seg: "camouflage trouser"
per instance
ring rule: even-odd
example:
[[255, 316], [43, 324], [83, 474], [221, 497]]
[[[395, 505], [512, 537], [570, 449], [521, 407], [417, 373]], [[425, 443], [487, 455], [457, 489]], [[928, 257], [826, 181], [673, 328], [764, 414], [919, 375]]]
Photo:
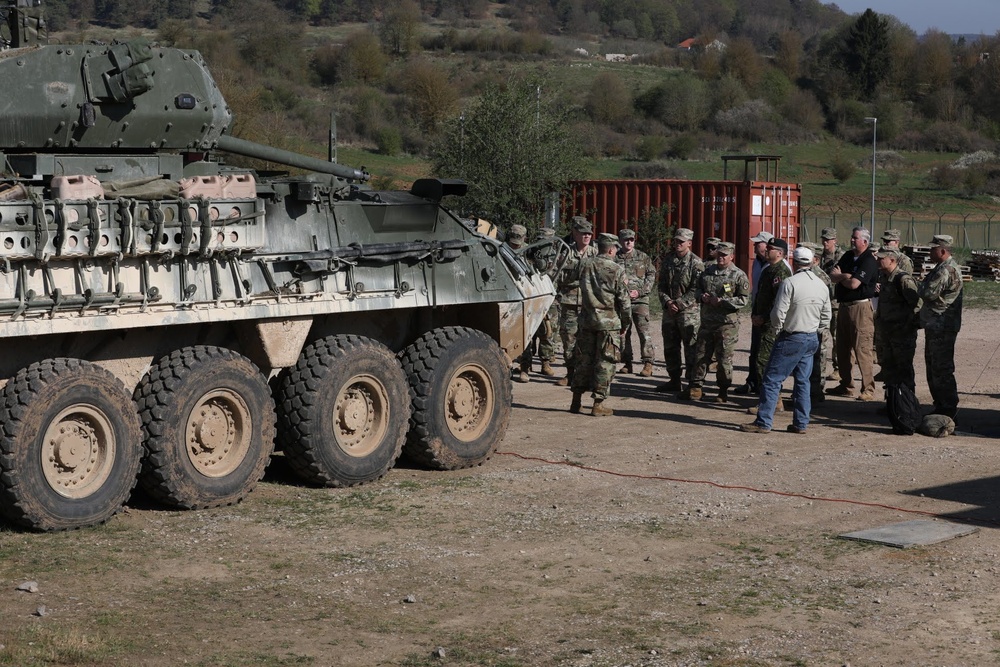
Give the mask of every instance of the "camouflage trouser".
[[576, 306], [567, 306], [563, 305], [560, 309], [559, 331], [562, 343], [564, 360], [568, 371], [568, 377], [572, 377], [573, 363], [573, 356], [576, 346], [576, 341], [578, 330], [578, 321], [579, 311]]
[[621, 360], [621, 338], [618, 331], [579, 329], [576, 339], [576, 347], [573, 353], [574, 363], [571, 384], [574, 393], [592, 390], [592, 397], [596, 400], [605, 400], [610, 392], [610, 386], [614, 376], [617, 362]]
[[827, 357], [830, 348], [831, 332], [829, 329], [823, 329], [818, 332], [819, 342], [819, 346], [814, 356], [813, 367], [810, 378], [810, 388], [811, 394], [814, 398], [818, 395], [822, 395], [825, 387], [825, 383], [827, 375]]
[[554, 303], [547, 313], [529, 345], [519, 359], [519, 363], [523, 366], [530, 366], [536, 351], [542, 362], [551, 362], [555, 359], [557, 325], [559, 320], [558, 313], [558, 304]]
[[[834, 373], [839, 371], [839, 367], [838, 358], [836, 352], [836, 338], [838, 311], [838, 307], [837, 302], [831, 302], [831, 320], [829, 332], [829, 343], [830, 357]], [[824, 371], [826, 365], [824, 361]]]
[[625, 340], [622, 361], [630, 363], [634, 359], [632, 339], [632, 333], [633, 327], [638, 335], [641, 361], [652, 363], [654, 359], [654, 347], [650, 329], [650, 309], [648, 304], [631, 304], [632, 319], [624, 336]]
[[935, 331], [925, 329], [925, 360], [927, 383], [934, 402], [935, 411], [946, 413], [952, 416], [957, 408], [958, 402], [957, 384], [954, 375], [955, 371], [954, 352], [957, 332], [951, 331]]
[[696, 347], [696, 362], [694, 370], [689, 379], [691, 387], [699, 388], [703, 386], [713, 354], [717, 360], [716, 379], [719, 390], [728, 389], [732, 383], [732, 360], [738, 340], [739, 326], [737, 322], [726, 322], [719, 324], [706, 324], [701, 326], [698, 336]]
[[682, 366], [681, 361], [681, 349], [683, 353], [686, 379], [690, 380], [693, 375], [696, 362], [696, 347], [701, 320], [692, 318], [686, 319], [683, 314], [677, 315], [664, 313], [661, 326], [664, 354], [667, 372], [671, 380], [680, 379]]
[[880, 362], [883, 382], [890, 384], [907, 384], [912, 390], [915, 386], [915, 378], [913, 364], [916, 346], [917, 332], [915, 328], [904, 326], [884, 326], [877, 320], [876, 327], [875, 343]]
[[777, 337], [777, 333], [768, 322], [762, 329], [758, 351], [757, 362], [757, 377], [762, 379], [764, 375], [764, 371], [767, 366], [773, 347]]

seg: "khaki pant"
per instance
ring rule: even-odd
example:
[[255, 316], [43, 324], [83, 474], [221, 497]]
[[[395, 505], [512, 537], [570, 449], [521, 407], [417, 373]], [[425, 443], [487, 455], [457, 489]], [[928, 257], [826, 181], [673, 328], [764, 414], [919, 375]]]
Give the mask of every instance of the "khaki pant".
[[841, 380], [840, 385], [846, 387], [853, 387], [853, 370], [851, 354], [853, 350], [861, 375], [862, 382], [861, 393], [873, 393], [875, 387], [873, 367], [874, 332], [874, 313], [870, 299], [851, 302], [840, 302], [838, 317], [836, 339], [836, 353]]

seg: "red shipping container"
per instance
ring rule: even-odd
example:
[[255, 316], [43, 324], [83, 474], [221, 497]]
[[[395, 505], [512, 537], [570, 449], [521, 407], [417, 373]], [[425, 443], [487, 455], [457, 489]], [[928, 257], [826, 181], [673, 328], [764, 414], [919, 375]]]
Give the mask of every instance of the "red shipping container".
[[695, 231], [694, 250], [700, 257], [706, 257], [705, 240], [712, 235], [735, 244], [737, 265], [748, 273], [754, 252], [749, 239], [761, 231], [766, 231], [787, 241], [791, 249], [799, 240], [799, 215], [802, 187], [798, 184], [749, 181], [699, 181], [664, 179], [638, 180], [577, 180], [570, 183], [570, 196], [564, 201], [563, 214], [565, 221], [574, 215], [583, 215], [593, 222], [595, 233], [614, 233], [643, 216], [647, 211], [667, 205], [672, 207], [664, 220], [664, 226], [689, 228]]

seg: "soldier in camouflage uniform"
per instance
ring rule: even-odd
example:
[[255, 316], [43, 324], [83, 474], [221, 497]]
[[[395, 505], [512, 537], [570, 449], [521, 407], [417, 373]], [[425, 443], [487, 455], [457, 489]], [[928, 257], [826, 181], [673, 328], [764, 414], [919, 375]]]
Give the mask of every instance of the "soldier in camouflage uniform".
[[884, 247], [876, 254], [879, 264], [879, 305], [874, 314], [876, 339], [882, 367], [883, 380], [890, 384], [903, 384], [915, 389], [913, 362], [916, 346], [920, 301], [917, 284], [912, 275], [902, 269], [900, 260], [902, 253], [895, 247]]
[[[837, 232], [835, 228], [827, 227], [822, 230], [821, 235], [823, 250], [820, 262], [821, 269], [828, 274], [836, 267], [844, 251], [837, 246]], [[824, 376], [829, 380], [839, 380], [839, 367], [836, 352], [836, 334], [838, 314], [838, 303], [835, 298], [833, 286], [831, 282], [831, 301], [832, 315], [830, 327], [829, 344], [833, 370], [831, 374]], [[826, 374], [826, 362], [824, 358], [823, 371]]]
[[788, 245], [785, 240], [775, 238], [768, 241], [767, 252], [768, 266], [762, 271], [758, 288], [751, 312], [753, 325], [763, 327], [757, 356], [757, 377], [762, 378], [777, 335], [772, 326], [770, 316], [780, 283], [785, 279], [791, 276], [792, 272], [785, 259], [788, 253]]
[[748, 303], [751, 293], [749, 277], [733, 263], [735, 247], [732, 243], [722, 242], [717, 247], [716, 263], [708, 266], [699, 277], [696, 294], [701, 310], [701, 324], [696, 345], [697, 355], [696, 367], [691, 376], [689, 388], [681, 393], [679, 397], [684, 400], [698, 399], [703, 397], [703, 385], [713, 353], [717, 360], [716, 378], [719, 390], [716, 402], [723, 403], [728, 400], [728, 390], [732, 383], [732, 361], [739, 334], [739, 311]]
[[567, 375], [558, 381], [558, 386], [568, 386], [573, 374], [573, 364], [572, 355], [575, 348], [580, 304], [579, 281], [580, 261], [596, 256], [597, 248], [591, 245], [593, 230], [592, 223], [582, 216], [573, 216], [571, 223], [571, 236], [565, 240], [570, 247], [569, 256], [562, 268], [557, 280], [558, 299], [560, 306], [560, 319], [559, 330], [562, 342], [564, 358], [567, 368]]
[[925, 334], [925, 360], [927, 381], [934, 403], [934, 414], [942, 414], [954, 419], [957, 412], [958, 396], [955, 378], [954, 352], [957, 335], [961, 327], [962, 307], [962, 277], [960, 267], [951, 255], [953, 238], [947, 235], [936, 235], [930, 244], [930, 258], [936, 265], [919, 286], [919, 295], [923, 301], [920, 313], [920, 322]]
[[625, 270], [614, 260], [619, 244], [618, 239], [612, 234], [601, 234], [598, 238], [598, 256], [581, 261], [579, 289], [580, 297], [579, 326], [576, 338], [572, 384], [573, 395], [570, 412], [579, 413], [581, 409], [581, 399], [584, 391], [591, 390], [594, 401], [591, 414], [595, 416], [610, 416], [614, 411], [604, 405], [609, 393], [616, 366], [621, 357], [622, 335], [631, 319], [630, 305]]
[[[552, 366], [555, 358], [559, 316], [559, 303], [556, 299], [552, 304], [528, 347], [521, 356], [519, 360], [519, 373], [516, 379], [520, 382], [528, 382], [530, 379], [528, 375], [531, 371], [533, 358], [536, 352], [541, 360], [541, 374], [548, 376], [554, 376], [555, 372]], [[531, 260], [534, 266], [538, 271], [549, 272], [553, 270], [557, 252], [556, 247], [552, 245], [540, 247], [532, 256]], [[554, 235], [554, 229], [547, 227], [539, 228], [535, 241], [551, 240]]]
[[661, 259], [659, 271], [658, 286], [659, 297], [663, 310], [661, 329], [664, 345], [664, 353], [669, 382], [658, 387], [657, 392], [681, 391], [681, 350], [683, 349], [687, 377], [690, 382], [694, 369], [698, 331], [700, 324], [700, 310], [696, 294], [698, 277], [704, 269], [702, 261], [691, 249], [694, 232], [690, 229], [680, 228], [675, 231], [672, 250]]
[[624, 364], [622, 372], [632, 373], [634, 359], [631, 333], [633, 326], [638, 334], [643, 367], [639, 374], [644, 377], [650, 377], [653, 372], [654, 348], [650, 328], [649, 295], [654, 286], [656, 278], [656, 270], [652, 259], [645, 253], [635, 248], [636, 232], [631, 229], [621, 229], [618, 235], [621, 248], [616, 257], [616, 262], [624, 268], [631, 302], [631, 321], [627, 324], [622, 359]]
[[883, 249], [887, 247], [896, 249], [900, 254], [898, 262], [898, 268], [904, 272], [913, 275], [914, 269], [912, 261], [903, 251], [901, 245], [901, 232], [897, 229], [888, 229], [880, 236]]

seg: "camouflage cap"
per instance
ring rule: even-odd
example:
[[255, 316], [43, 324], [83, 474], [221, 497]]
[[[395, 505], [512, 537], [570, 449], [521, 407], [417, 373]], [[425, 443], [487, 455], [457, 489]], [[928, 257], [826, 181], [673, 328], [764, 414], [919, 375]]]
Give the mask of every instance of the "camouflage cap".
[[816, 243], [814, 242], [804, 241], [797, 243], [796, 247], [807, 248], [815, 254], [821, 253], [823, 249], [821, 244]]
[[735, 251], [735, 245], [730, 242], [721, 241], [716, 247], [716, 251], [718, 255], [723, 256], [732, 255]]
[[673, 238], [676, 240], [688, 241], [693, 240], [694, 236], [694, 231], [690, 229], [684, 228], [678, 228], [675, 232]]
[[948, 415], [930, 414], [924, 417], [917, 430], [922, 434], [932, 437], [946, 437], [955, 433], [955, 423]]
[[898, 261], [902, 254], [898, 249], [893, 247], [883, 246], [876, 253], [879, 258], [892, 258]]
[[608, 233], [602, 233], [597, 236], [598, 246], [604, 248], [615, 246], [620, 247], [619, 239], [615, 235]]
[[636, 237], [636, 232], [632, 229], [624, 228], [618, 231], [618, 236], [621, 241], [630, 240], [634, 240]]
[[757, 243], [763, 242], [766, 243], [772, 240], [775, 237], [769, 232], [765, 231], [761, 231], [750, 239], [752, 242]]
[[519, 224], [515, 224], [511, 226], [509, 231], [507, 235], [507, 240], [516, 240], [520, 239], [522, 241], [526, 238], [527, 234], [527, 230], [525, 226]]
[[826, 227], [821, 230], [821, 240], [837, 240], [837, 232], [836, 228]]
[[899, 242], [901, 239], [901, 234], [900, 230], [896, 229], [888, 229], [883, 232], [881, 237], [881, 241], [884, 242], [895, 241]]
[[953, 236], [948, 235], [934, 235], [929, 247], [940, 247], [951, 248], [954, 242]]
[[593, 224], [583, 216], [574, 216], [571, 221], [571, 228], [575, 231], [586, 233], [593, 233]]
[[718, 237], [713, 237], [706, 238], [706, 247], [711, 249], [712, 248], [717, 248], [722, 239]]
[[543, 227], [538, 230], [537, 239], [549, 239], [555, 237], [555, 232], [554, 228], [548, 227]]

